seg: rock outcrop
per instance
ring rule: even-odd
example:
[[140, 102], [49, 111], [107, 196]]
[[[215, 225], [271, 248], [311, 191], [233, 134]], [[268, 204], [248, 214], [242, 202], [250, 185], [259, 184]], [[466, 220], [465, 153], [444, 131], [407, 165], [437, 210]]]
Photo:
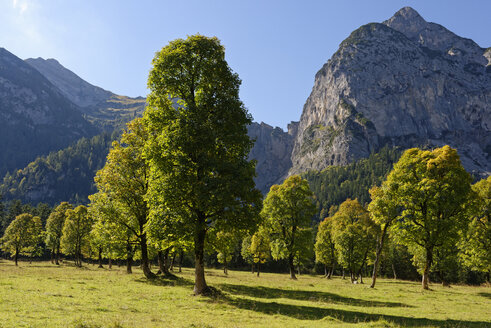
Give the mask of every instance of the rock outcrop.
[[65, 147], [80, 138], [95, 135], [98, 130], [85, 120], [78, 107], [70, 101], [51, 83], [35, 69], [16, 56], [0, 47], [0, 176], [4, 175], [7, 171], [23, 167], [40, 155]]
[[248, 128], [248, 135], [256, 141], [248, 157], [257, 161], [256, 168], [256, 187], [265, 194], [268, 192], [271, 185], [281, 183], [286, 176], [292, 165], [291, 160], [291, 155], [296, 134], [298, 122], [291, 122], [288, 126], [288, 131], [284, 132], [281, 128], [271, 126], [262, 122], [260, 124], [254, 122]]
[[313, 89], [304, 106], [292, 155], [292, 167], [290, 174], [303, 172], [312, 169], [321, 170], [330, 165], [345, 165], [379, 150], [385, 145], [408, 147], [422, 146], [433, 147], [447, 144], [458, 149], [465, 167], [470, 171], [487, 174], [491, 171], [491, 105], [491, 76], [489, 66], [490, 51], [482, 48], [471, 40], [459, 37], [438, 24], [428, 23], [413, 8], [405, 7], [385, 22], [367, 24], [354, 31], [340, 46], [338, 50], [316, 75]]
[[63, 66], [56, 59], [31, 58], [24, 60], [30, 65], [36, 69], [61, 91], [62, 94], [78, 106], [90, 122], [102, 129], [107, 131], [111, 131], [116, 128], [124, 126], [125, 123], [142, 114], [146, 104], [146, 99], [142, 97], [133, 98], [125, 96], [117, 95], [87, 82], [74, 73]]

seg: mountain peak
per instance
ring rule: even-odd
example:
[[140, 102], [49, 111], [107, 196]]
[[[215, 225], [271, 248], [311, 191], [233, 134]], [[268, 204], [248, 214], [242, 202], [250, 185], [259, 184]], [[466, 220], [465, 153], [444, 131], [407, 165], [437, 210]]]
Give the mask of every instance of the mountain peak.
[[402, 8], [394, 14], [392, 18], [395, 18], [404, 19], [408, 21], [425, 21], [416, 10], [411, 7], [407, 6]]
[[417, 33], [427, 27], [428, 23], [421, 17], [417, 11], [410, 7], [404, 7], [398, 11], [389, 19], [382, 23], [409, 36]]

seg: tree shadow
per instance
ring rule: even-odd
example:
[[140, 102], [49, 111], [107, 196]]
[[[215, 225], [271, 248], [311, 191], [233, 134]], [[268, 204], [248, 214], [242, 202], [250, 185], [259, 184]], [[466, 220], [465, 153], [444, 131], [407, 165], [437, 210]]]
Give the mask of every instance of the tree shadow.
[[268, 299], [285, 298], [297, 300], [315, 301], [318, 302], [340, 304], [356, 306], [375, 307], [413, 307], [410, 305], [394, 302], [389, 302], [371, 301], [343, 296], [332, 293], [315, 291], [295, 290], [287, 290], [283, 289], [259, 286], [231, 285], [233, 284], [223, 284], [219, 285], [222, 290], [234, 295], [242, 295], [252, 297], [264, 298]]
[[478, 295], [486, 298], [491, 299], [491, 293], [483, 292], [479, 292]]
[[315, 307], [311, 306], [303, 306], [286, 304], [282, 304], [274, 302], [264, 302], [241, 298], [236, 298], [226, 297], [227, 303], [238, 308], [259, 312], [269, 315], [283, 315], [302, 320], [319, 320], [328, 317], [346, 323], [374, 322], [383, 320], [405, 327], [426, 327], [430, 326], [447, 328], [456, 327], [482, 328], [490, 326], [491, 322], [475, 321], [443, 320], [439, 320], [420, 318], [415, 318], [381, 314], [375, 314], [353, 311]]
[[194, 286], [194, 282], [188, 279], [183, 278], [172, 275], [168, 275], [164, 276], [159, 275], [155, 277], [150, 279], [143, 277], [141, 277], [134, 280], [135, 281], [140, 283], [144, 283], [156, 286]]

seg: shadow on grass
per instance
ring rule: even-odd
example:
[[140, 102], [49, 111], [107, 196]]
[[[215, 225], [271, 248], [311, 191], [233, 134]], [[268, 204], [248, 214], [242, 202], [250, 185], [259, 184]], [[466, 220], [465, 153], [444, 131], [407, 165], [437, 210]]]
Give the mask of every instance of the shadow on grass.
[[374, 322], [383, 320], [405, 327], [426, 327], [430, 326], [439, 327], [468, 327], [472, 328], [476, 327], [490, 327], [491, 322], [475, 321], [441, 320], [408, 317], [380, 314], [375, 314], [353, 311], [315, 307], [311, 306], [299, 306], [287, 304], [282, 304], [274, 302], [264, 302], [241, 298], [235, 298], [227, 297], [226, 302], [231, 305], [241, 309], [251, 310], [257, 312], [269, 315], [283, 315], [302, 320], [319, 320], [328, 317], [342, 322], [349, 323]]
[[175, 276], [176, 275], [169, 275], [165, 276], [159, 275], [155, 277], [150, 279], [143, 277], [141, 277], [134, 280], [134, 281], [142, 283], [144, 283], [157, 286], [194, 286], [194, 282], [188, 279], [183, 278]]
[[413, 307], [402, 303], [392, 302], [371, 301], [343, 296], [332, 293], [315, 291], [295, 290], [289, 290], [259, 286], [231, 285], [233, 284], [222, 284], [218, 286], [223, 290], [233, 295], [243, 295], [253, 297], [270, 299], [283, 298], [330, 303], [350, 305], [355, 306], [378, 307]]
[[479, 294], [478, 292], [478, 295], [486, 298], [491, 299], [491, 293], [484, 292], [480, 292]]

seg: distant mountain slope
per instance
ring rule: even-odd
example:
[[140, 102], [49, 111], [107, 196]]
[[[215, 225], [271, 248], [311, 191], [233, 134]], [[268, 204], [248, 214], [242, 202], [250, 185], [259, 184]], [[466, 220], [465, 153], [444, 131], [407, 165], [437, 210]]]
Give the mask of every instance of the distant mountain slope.
[[78, 107], [67, 99], [63, 95], [57, 88], [35, 69], [5, 49], [0, 47], [0, 177], [8, 171], [23, 167], [40, 155], [55, 150], [63, 148], [82, 137], [92, 136], [97, 133], [97, 129], [84, 119]]
[[133, 98], [117, 95], [87, 82], [74, 73], [63, 66], [56, 59], [30, 58], [25, 60], [30, 65], [36, 69], [61, 90], [66, 97], [79, 106], [87, 119], [99, 127], [107, 131], [111, 131], [116, 128], [124, 127], [124, 123], [128, 122], [135, 117], [141, 115], [145, 107], [146, 101], [144, 97]]
[[0, 184], [0, 195], [4, 195], [5, 199], [20, 199], [24, 202], [34, 204], [43, 202], [53, 205], [62, 201], [69, 201], [73, 203], [87, 203], [87, 196], [95, 191], [93, 180], [96, 172], [104, 166], [107, 154], [113, 140], [119, 135], [105, 133], [91, 138], [83, 138], [65, 149], [39, 157], [24, 168], [4, 177]]
[[292, 155], [292, 165], [291, 174], [304, 172], [311, 169], [322, 170], [331, 165], [345, 165], [378, 151], [386, 145], [405, 148], [417, 146], [438, 147], [447, 144], [458, 149], [463, 163], [468, 171], [489, 175], [491, 171], [491, 73], [489, 66], [490, 51], [480, 47], [472, 40], [459, 37], [438, 24], [426, 22], [413, 8], [405, 7], [384, 23], [373, 23], [362, 26], [342, 42], [338, 50], [316, 75], [313, 89], [304, 106]]

